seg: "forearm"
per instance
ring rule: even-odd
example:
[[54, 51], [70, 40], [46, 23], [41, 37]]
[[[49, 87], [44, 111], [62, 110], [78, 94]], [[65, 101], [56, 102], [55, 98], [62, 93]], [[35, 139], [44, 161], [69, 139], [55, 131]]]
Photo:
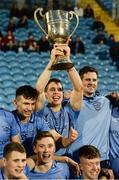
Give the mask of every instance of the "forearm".
[[60, 156], [55, 155], [53, 156], [53, 160], [54, 160], [66, 163], [70, 165], [74, 165], [72, 164], [77, 163], [75, 161], [70, 158], [66, 156]]
[[37, 160], [37, 156], [36, 155], [32, 155], [34, 156], [29, 156], [31, 157], [27, 158], [27, 164], [29, 167], [31, 171], [35, 166], [35, 164]]
[[62, 162], [67, 163], [69, 162], [69, 158], [66, 156], [60, 156], [54, 155], [53, 157], [53, 161], [54, 160]]
[[71, 168], [74, 172], [76, 176], [79, 176], [80, 174], [80, 169], [78, 163], [73, 160], [70, 158], [66, 156], [58, 156], [54, 155], [53, 159], [57, 161], [64, 162], [62, 163], [67, 163]]
[[73, 89], [78, 92], [81, 91], [82, 91], [83, 87], [82, 82], [78, 73], [75, 68], [75, 67], [72, 68], [67, 70], [69, 77], [73, 86]]
[[60, 136], [62, 137], [58, 138], [58, 140], [56, 140], [56, 149], [59, 150], [61, 148], [65, 148], [69, 146], [72, 142], [70, 139], [71, 138], [65, 137]]
[[83, 87], [82, 82], [78, 73], [74, 67], [68, 70], [68, 74], [73, 86], [73, 89], [70, 95], [70, 103], [71, 107], [75, 110], [79, 110], [78, 111], [80, 110], [82, 106], [83, 94]]
[[70, 138], [66, 137], [62, 137], [61, 139], [61, 143], [64, 148], [70, 146], [68, 145], [72, 144], [72, 142]]
[[55, 137], [56, 143], [56, 148], [58, 144], [58, 148], [60, 148], [64, 147], [64, 148], [68, 146], [74, 142], [77, 138], [78, 134], [76, 130], [71, 127], [70, 128], [68, 137], [64, 137], [62, 136], [54, 130], [53, 130], [50, 132], [54, 135], [52, 136]]
[[36, 83], [36, 88], [39, 93], [43, 93], [47, 83], [48, 83], [49, 80], [51, 76], [52, 71], [50, 69], [52, 64], [50, 63], [52, 62], [49, 62], [45, 69], [39, 77]]

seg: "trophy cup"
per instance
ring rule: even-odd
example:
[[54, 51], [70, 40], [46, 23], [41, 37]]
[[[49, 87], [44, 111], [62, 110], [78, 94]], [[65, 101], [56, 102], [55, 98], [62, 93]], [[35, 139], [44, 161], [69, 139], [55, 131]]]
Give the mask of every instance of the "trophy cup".
[[[46, 37], [51, 43], [55, 44], [62, 44], [66, 43], [69, 38], [73, 35], [77, 28], [79, 23], [79, 19], [77, 14], [76, 13], [72, 11], [56, 10], [50, 10], [44, 14], [43, 15], [42, 10], [43, 9], [39, 8], [35, 10], [34, 15], [35, 22], [36, 22], [40, 30], [44, 33]], [[52, 66], [51, 69], [54, 70], [62, 70], [69, 69], [75, 65], [68, 59], [64, 56], [57, 56], [55, 62]], [[73, 17], [73, 14], [76, 19], [76, 24], [72, 32], [71, 34], [70, 32], [70, 21]], [[40, 23], [40, 19], [39, 21], [38, 16], [39, 14], [42, 19], [43, 19], [44, 25], [44, 30]]]

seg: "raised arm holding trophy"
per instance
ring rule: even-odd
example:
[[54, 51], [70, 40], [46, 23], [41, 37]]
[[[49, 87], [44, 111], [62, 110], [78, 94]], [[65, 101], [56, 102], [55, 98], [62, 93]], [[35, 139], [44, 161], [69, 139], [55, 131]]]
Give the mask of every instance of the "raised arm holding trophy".
[[[36, 83], [36, 88], [39, 94], [36, 105], [36, 110], [39, 116], [43, 118], [48, 124], [50, 128], [65, 138], [62, 142], [64, 148], [60, 148], [60, 144], [58, 141], [58, 148], [57, 155], [64, 155], [67, 151], [67, 147], [75, 141], [77, 137], [77, 132], [75, 129], [75, 123], [81, 108], [82, 104], [83, 91], [82, 82], [78, 73], [73, 64], [70, 60], [70, 48], [68, 45], [68, 41], [72, 33], [69, 35], [69, 19], [71, 15], [67, 12], [60, 10], [53, 10], [55, 11], [50, 11], [45, 14], [47, 33], [42, 29], [47, 37], [53, 44], [53, 49], [51, 50], [50, 59], [46, 66], [40, 74]], [[64, 96], [64, 90], [62, 82], [57, 78], [51, 78], [54, 70], [66, 70], [68, 77], [71, 82], [72, 86], [72, 90], [70, 100], [65, 102], [63, 98]], [[37, 9], [34, 15], [39, 28], [41, 28], [38, 20], [36, 14], [41, 10]], [[78, 22], [75, 28], [78, 26]]]
[[[35, 10], [34, 15], [35, 22], [36, 22], [40, 30], [44, 33], [46, 37], [51, 43], [56, 44], [61, 44], [61, 45], [66, 43], [71, 36], [73, 35], [77, 28], [79, 23], [79, 19], [77, 14], [76, 13], [72, 11], [56, 10], [50, 10], [43, 15], [42, 12], [41, 8], [39, 8]], [[62, 70], [69, 69], [75, 65], [70, 61], [72, 60], [67, 59], [65, 55], [62, 56], [57, 56], [55, 61], [51, 68], [53, 70]], [[76, 24], [71, 34], [70, 32], [70, 21], [73, 17], [73, 15], [75, 16], [76, 20]], [[44, 22], [44, 27], [46, 28], [46, 32], [44, 29], [40, 24], [38, 17], [39, 14], [42, 18]]]

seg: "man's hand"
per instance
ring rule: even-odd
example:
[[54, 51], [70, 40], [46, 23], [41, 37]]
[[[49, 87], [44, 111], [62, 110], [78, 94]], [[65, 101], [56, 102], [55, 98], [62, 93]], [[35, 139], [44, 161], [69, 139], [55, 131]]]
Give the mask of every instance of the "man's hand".
[[78, 132], [74, 129], [71, 127], [70, 129], [69, 136], [70, 137], [68, 137], [70, 142], [72, 143], [76, 140], [78, 136]]
[[69, 136], [67, 137], [62, 137], [60, 138], [62, 146], [65, 147], [67, 147], [71, 144], [77, 139], [78, 135], [77, 131], [71, 127], [69, 132]]
[[114, 180], [115, 178], [114, 179], [114, 174], [112, 170], [113, 169], [102, 168], [102, 171], [106, 174], [110, 176], [109, 178], [110, 180]]
[[80, 169], [79, 164], [70, 158], [68, 157], [66, 157], [66, 161], [64, 162], [68, 163], [68, 164], [73, 171], [75, 175], [76, 177], [77, 175], [77, 177], [81, 175], [81, 173]]
[[60, 162], [67, 163], [73, 171], [76, 176], [80, 176], [80, 169], [78, 163], [73, 160], [70, 158], [66, 156], [56, 156], [56, 155], [52, 158], [55, 160]]
[[70, 49], [68, 45], [66, 44], [54, 44], [54, 47], [51, 52], [51, 60], [50, 60], [52, 63], [53, 65], [57, 56], [64, 56], [68, 58], [66, 59], [70, 59]]
[[119, 98], [119, 93], [117, 92], [112, 92], [110, 93], [111, 97], [115, 98], [118, 102]]
[[110, 94], [106, 96], [109, 100], [110, 102], [113, 106], [114, 107], [119, 107], [119, 93], [117, 92], [111, 92]]

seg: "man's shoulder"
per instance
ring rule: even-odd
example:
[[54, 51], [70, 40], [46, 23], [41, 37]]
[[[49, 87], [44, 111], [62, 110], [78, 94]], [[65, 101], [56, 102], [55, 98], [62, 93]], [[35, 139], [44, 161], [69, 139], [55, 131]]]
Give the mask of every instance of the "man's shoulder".
[[12, 112], [8, 110], [1, 108], [0, 109], [0, 115], [11, 115], [12, 117]]
[[[57, 172], [57, 170], [64, 174], [70, 173], [69, 172], [69, 167], [67, 163], [59, 162], [55, 161], [57, 162], [54, 162], [54, 166], [53, 166], [56, 170]], [[64, 172], [64, 170], [65, 170], [65, 171]]]
[[35, 171], [35, 167], [29, 174], [29, 179], [35, 178], [38, 179], [36, 178], [47, 179], [57, 179], [61, 178], [62, 179], [66, 179], [66, 177], [69, 177], [69, 173], [67, 164], [66, 163], [62, 163], [54, 161], [52, 167], [45, 173]]
[[44, 114], [48, 114], [49, 110], [50, 109], [48, 105], [44, 105], [44, 107], [36, 112], [35, 114], [40, 117], [46, 115]]
[[6, 121], [10, 122], [9, 123], [15, 120], [14, 116], [12, 112], [8, 110], [0, 108], [0, 117]]
[[108, 102], [109, 101], [105, 96], [101, 95], [95, 95], [91, 98], [87, 98], [89, 97], [84, 96], [83, 100], [85, 101], [86, 99], [86, 101], [90, 100], [95, 101], [95, 100], [106, 101]]
[[59, 177], [60, 175], [61, 179], [65, 179], [69, 178], [69, 174], [70, 174], [68, 165], [66, 164], [68, 163], [65, 163], [54, 161], [52, 167], [49, 172], [49, 174], [53, 174], [56, 176], [54, 177]]

